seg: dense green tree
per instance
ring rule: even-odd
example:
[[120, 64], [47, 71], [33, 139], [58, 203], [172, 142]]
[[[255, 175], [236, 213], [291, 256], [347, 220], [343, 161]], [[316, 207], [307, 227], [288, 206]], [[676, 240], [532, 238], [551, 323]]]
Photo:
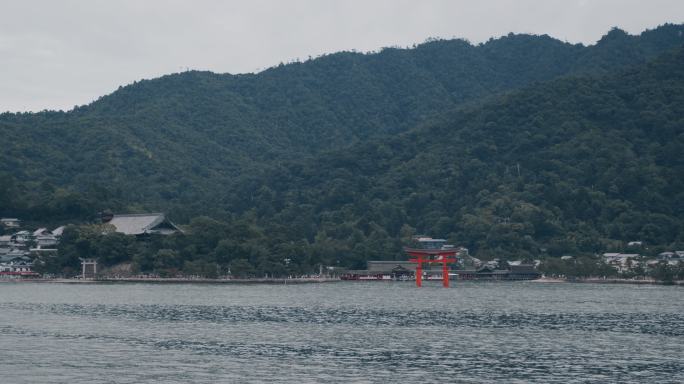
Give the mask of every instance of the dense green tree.
[[256, 273], [255, 269], [249, 261], [245, 259], [236, 259], [230, 263], [230, 272], [232, 276], [240, 278], [246, 278], [255, 277]]
[[182, 265], [182, 261], [177, 251], [170, 249], [161, 249], [156, 252], [153, 261], [154, 270], [164, 277], [172, 276], [176, 274]]

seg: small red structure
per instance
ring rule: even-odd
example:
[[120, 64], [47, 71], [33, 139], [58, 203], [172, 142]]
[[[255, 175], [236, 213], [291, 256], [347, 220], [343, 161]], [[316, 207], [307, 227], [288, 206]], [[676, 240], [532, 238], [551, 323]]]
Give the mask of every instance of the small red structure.
[[449, 283], [448, 263], [453, 263], [457, 261], [455, 257], [459, 250], [457, 249], [428, 249], [408, 248], [404, 248], [405, 252], [412, 257], [409, 261], [417, 263], [416, 272], [416, 287], [422, 287], [422, 263], [442, 263], [442, 274], [443, 286], [448, 289]]

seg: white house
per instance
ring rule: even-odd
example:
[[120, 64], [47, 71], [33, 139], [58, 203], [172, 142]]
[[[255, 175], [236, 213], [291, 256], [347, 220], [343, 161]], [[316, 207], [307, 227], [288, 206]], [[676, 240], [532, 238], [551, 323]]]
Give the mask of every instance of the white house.
[[639, 254], [608, 253], [605, 253], [601, 256], [603, 256], [604, 262], [609, 265], [621, 272], [625, 272], [634, 267], [638, 265], [636, 259], [641, 258]]
[[11, 236], [12, 240], [17, 243], [24, 243], [30, 240], [31, 238], [31, 233], [28, 231], [20, 231]]
[[33, 265], [30, 259], [24, 256], [16, 256], [6, 255], [0, 257], [0, 278], [34, 277], [39, 275], [31, 270]]
[[58, 244], [58, 240], [55, 236], [51, 235], [41, 235], [36, 237], [36, 245], [40, 248], [42, 248], [54, 246]]
[[658, 254], [658, 258], [661, 259], [670, 259], [676, 256], [677, 255], [673, 252], [669, 252], [663, 252]]

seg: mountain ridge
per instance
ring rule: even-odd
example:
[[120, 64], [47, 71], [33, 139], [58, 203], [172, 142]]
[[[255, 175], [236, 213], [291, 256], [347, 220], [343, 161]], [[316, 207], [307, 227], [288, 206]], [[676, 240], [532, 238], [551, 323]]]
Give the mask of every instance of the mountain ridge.
[[329, 149], [352, 147], [375, 137], [396, 135], [461, 105], [476, 104], [485, 98], [562, 76], [604, 72], [642, 63], [650, 56], [681, 44], [683, 26], [669, 24], [632, 36], [614, 30], [595, 44], [587, 47], [565, 43], [547, 36], [511, 35], [477, 45], [461, 40], [436, 40], [408, 49], [389, 48], [373, 54], [344, 52], [328, 55], [309, 61], [278, 66], [256, 74], [228, 76], [203, 72], [189, 72], [138, 82], [75, 111], [0, 115], [0, 132], [6, 141], [0, 160], [0, 172], [10, 176], [28, 198], [27, 206], [44, 204], [40, 195], [50, 195], [59, 190], [94, 202], [70, 214], [80, 216], [87, 211], [107, 206], [128, 210], [169, 210], [185, 221], [197, 213], [215, 212], [213, 205], [222, 200], [220, 184], [229, 186], [244, 175], [291, 160], [312, 158]]

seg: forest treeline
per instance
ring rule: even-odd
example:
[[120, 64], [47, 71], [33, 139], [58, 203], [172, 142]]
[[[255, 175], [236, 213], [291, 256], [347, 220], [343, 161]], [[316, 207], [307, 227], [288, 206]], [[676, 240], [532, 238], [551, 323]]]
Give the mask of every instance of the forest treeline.
[[[199, 240], [202, 232], [192, 228], [183, 239], [160, 239], [146, 245], [134, 243], [122, 253], [144, 270], [153, 270], [168, 261], [175, 268], [200, 268], [203, 262], [264, 272], [293, 268], [304, 274], [319, 264], [361, 268], [368, 259], [401, 259], [401, 241], [419, 232], [444, 237], [483, 258], [532, 258], [619, 250], [629, 240], [643, 241], [654, 250], [683, 246], [684, 180], [684, 94], [682, 25], [665, 25], [633, 37], [615, 28], [593, 46], [572, 45], [545, 36], [511, 35], [474, 46], [462, 40], [434, 40], [409, 49], [388, 48], [373, 54], [342, 52], [303, 62], [278, 66], [257, 74], [235, 75], [189, 72], [138, 82], [73, 111], [0, 115], [0, 127], [5, 149], [0, 155], [0, 213], [52, 223], [94, 223], [97, 212], [108, 209], [118, 212], [165, 211], [175, 222], [192, 227], [205, 220], [221, 229], [213, 239]], [[96, 244], [84, 226], [65, 243], [63, 268], [79, 253], [69, 246]], [[113, 264], [121, 259], [102, 255]]]

